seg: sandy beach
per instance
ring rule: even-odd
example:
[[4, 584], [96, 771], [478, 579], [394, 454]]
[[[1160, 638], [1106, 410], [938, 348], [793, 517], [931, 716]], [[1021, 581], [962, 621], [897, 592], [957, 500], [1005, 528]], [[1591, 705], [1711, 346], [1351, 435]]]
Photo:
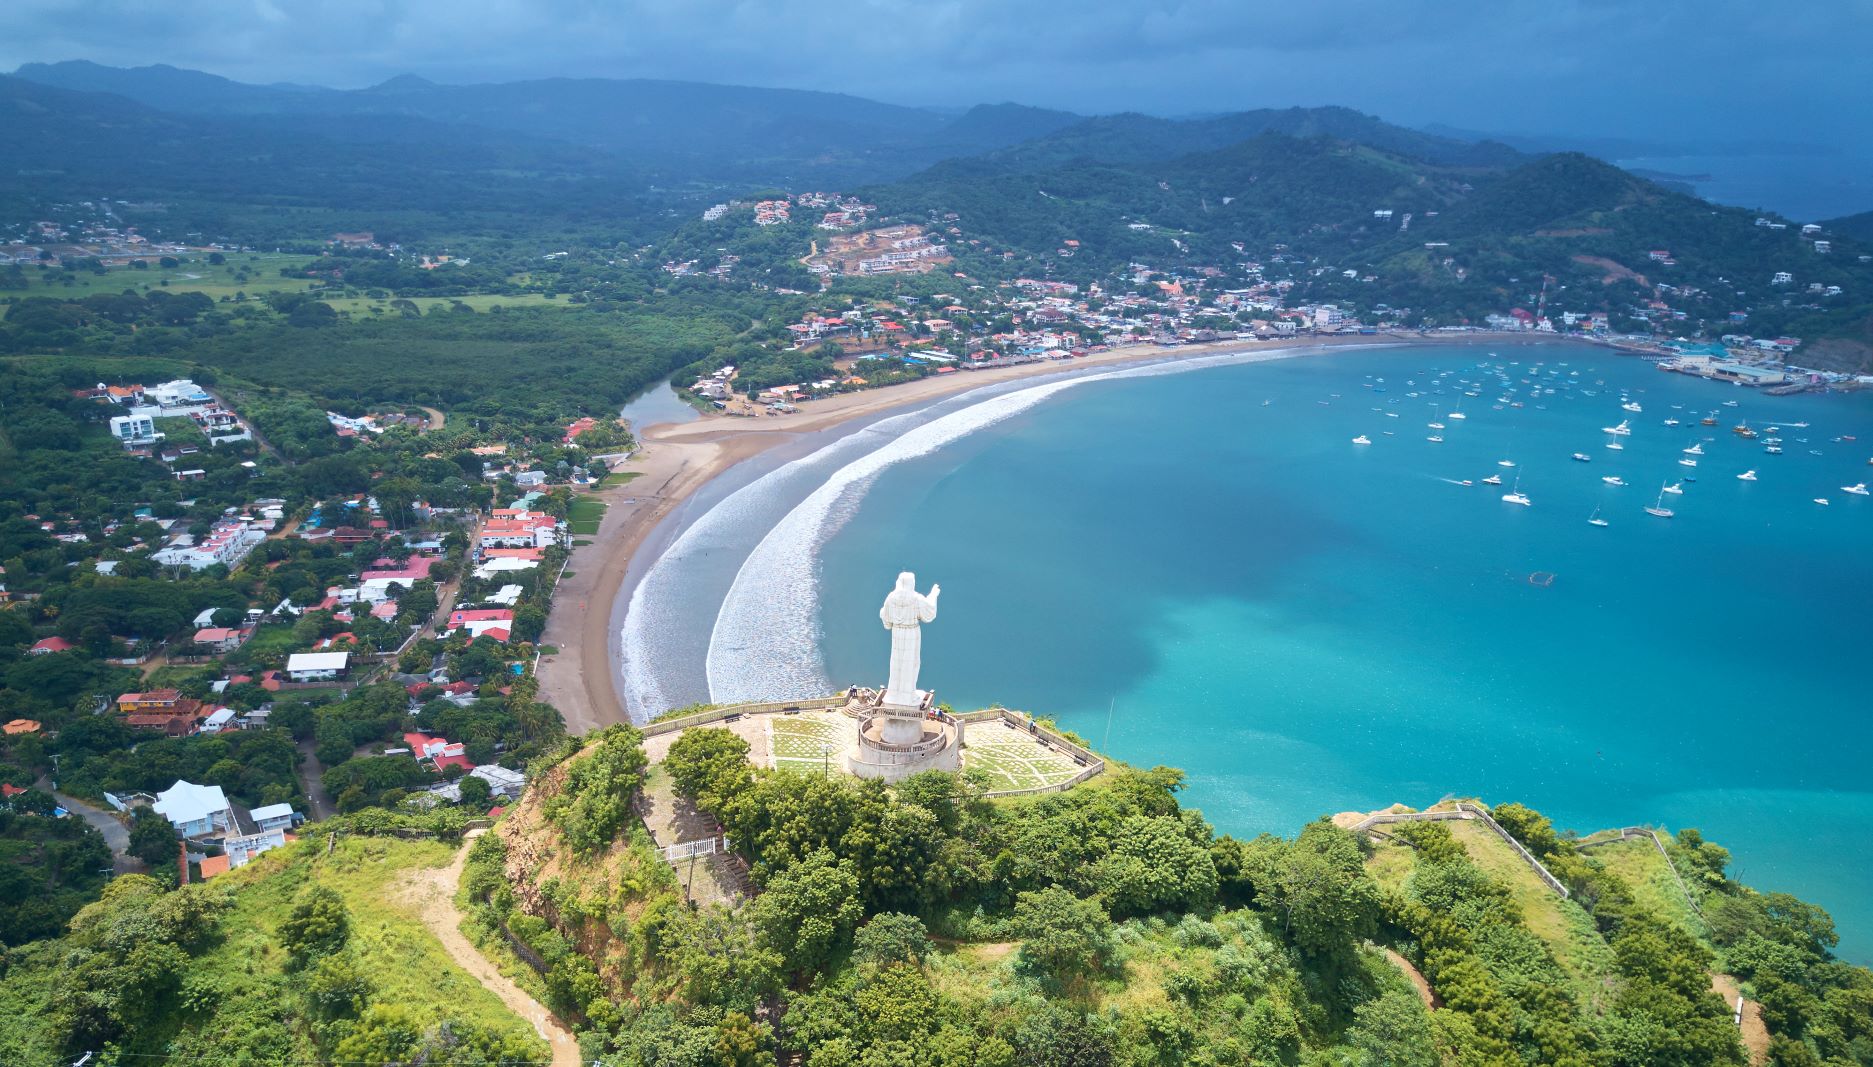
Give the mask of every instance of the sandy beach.
[[795, 413], [745, 418], [712, 416], [695, 422], [634, 428], [641, 448], [622, 469], [639, 474], [631, 481], [594, 494], [609, 505], [597, 534], [573, 550], [541, 643], [557, 650], [539, 662], [541, 698], [559, 709], [570, 733], [580, 734], [628, 719], [618, 692], [617, 648], [623, 609], [619, 596], [633, 560], [653, 530], [685, 501], [723, 472], [784, 442], [863, 418], [875, 418], [1002, 382], [1059, 375], [1095, 367], [1184, 358], [1225, 352], [1410, 343], [1465, 344], [1521, 344], [1562, 338], [1527, 334], [1467, 334], [1436, 336], [1402, 333], [1301, 338], [1258, 342], [1230, 341], [1172, 347], [1134, 345], [1079, 358], [936, 376], [911, 383], [813, 401]]

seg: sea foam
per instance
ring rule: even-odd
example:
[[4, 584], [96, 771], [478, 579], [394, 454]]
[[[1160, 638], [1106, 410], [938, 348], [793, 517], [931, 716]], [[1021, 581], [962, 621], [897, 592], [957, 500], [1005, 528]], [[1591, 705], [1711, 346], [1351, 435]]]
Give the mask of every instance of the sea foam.
[[[831, 692], [820, 651], [818, 550], [855, 511], [872, 482], [890, 466], [931, 453], [963, 437], [1010, 418], [1067, 389], [1094, 382], [1186, 372], [1216, 366], [1267, 361], [1299, 355], [1320, 349], [1282, 349], [1273, 351], [1227, 353], [1117, 369], [1064, 378], [997, 395], [911, 428], [838, 468], [776, 524], [745, 559], [717, 615], [705, 662], [710, 700], [717, 703], [803, 699]], [[785, 478], [797, 465], [816, 464], [827, 452], [848, 444], [849, 438], [775, 471], [738, 492], [759, 495], [768, 480]], [[662, 590], [644, 596], [651, 572], [634, 597], [626, 626], [628, 648], [633, 617]], [[677, 547], [724, 506], [720, 505], [677, 541]], [[907, 415], [870, 428], [885, 431]], [[879, 437], [866, 433], [862, 445], [874, 444]], [[658, 707], [654, 700], [637, 706]]]

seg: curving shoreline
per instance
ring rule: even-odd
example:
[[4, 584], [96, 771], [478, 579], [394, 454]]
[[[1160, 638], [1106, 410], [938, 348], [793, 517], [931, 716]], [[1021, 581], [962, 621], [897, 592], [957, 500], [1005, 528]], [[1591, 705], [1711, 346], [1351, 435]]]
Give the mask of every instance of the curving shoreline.
[[726, 472], [777, 447], [817, 433], [891, 415], [995, 384], [1060, 376], [1091, 368], [1180, 359], [1238, 351], [1357, 347], [1411, 343], [1520, 345], [1580, 341], [1552, 335], [1479, 333], [1429, 338], [1411, 332], [1254, 342], [1229, 341], [1175, 347], [1133, 346], [1064, 362], [1039, 363], [930, 378], [885, 390], [849, 394], [817, 402], [794, 414], [747, 419], [717, 418], [642, 428], [639, 451], [626, 468], [639, 474], [631, 482], [595, 494], [609, 506], [592, 544], [574, 548], [541, 643], [559, 650], [538, 663], [541, 698], [559, 709], [570, 733], [579, 734], [629, 719], [618, 689], [622, 668], [620, 635], [636, 561], [655, 533], [669, 533], [670, 520], [706, 486]]

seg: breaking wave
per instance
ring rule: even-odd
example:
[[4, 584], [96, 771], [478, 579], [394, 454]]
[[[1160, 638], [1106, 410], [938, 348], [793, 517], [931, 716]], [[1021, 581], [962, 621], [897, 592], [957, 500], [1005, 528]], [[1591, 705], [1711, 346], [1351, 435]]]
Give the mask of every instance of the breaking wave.
[[[743, 562], [718, 613], [705, 660], [709, 700], [718, 703], [809, 698], [830, 692], [820, 651], [818, 550], [853, 515], [873, 481], [889, 467], [933, 452], [950, 443], [1016, 415], [1067, 389], [1093, 382], [1181, 373], [1210, 367], [1269, 361], [1313, 352], [1319, 349], [1285, 349], [1276, 351], [1231, 353], [1123, 368], [1060, 379], [994, 396], [896, 434], [894, 430], [913, 416], [900, 416], [870, 427], [890, 439], [838, 468], [775, 524]], [[820, 461], [826, 454], [856, 440], [862, 445], [875, 444], [878, 435], [868, 430], [779, 469], [728, 498], [686, 531], [672, 551], [679, 549], [708, 523], [745, 493], [758, 497], [767, 481], [787, 477], [795, 467]], [[634, 597], [627, 621], [627, 642], [653, 576], [654, 568]]]

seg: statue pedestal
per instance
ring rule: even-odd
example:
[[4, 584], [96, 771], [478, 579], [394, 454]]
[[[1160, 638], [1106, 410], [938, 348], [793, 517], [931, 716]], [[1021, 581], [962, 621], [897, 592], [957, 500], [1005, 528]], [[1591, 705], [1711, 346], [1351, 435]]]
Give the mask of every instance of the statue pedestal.
[[963, 724], [940, 713], [930, 713], [931, 693], [919, 693], [921, 707], [886, 702], [882, 693], [861, 713], [857, 740], [845, 756], [846, 770], [857, 776], [894, 782], [923, 771], [936, 770], [954, 772], [961, 769], [960, 753], [963, 741]]

